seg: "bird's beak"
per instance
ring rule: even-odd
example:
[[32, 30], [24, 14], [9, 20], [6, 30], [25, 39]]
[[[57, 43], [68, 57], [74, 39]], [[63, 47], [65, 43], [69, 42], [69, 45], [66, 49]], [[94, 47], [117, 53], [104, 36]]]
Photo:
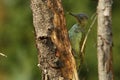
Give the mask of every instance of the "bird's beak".
[[68, 12], [68, 14], [74, 17], [77, 17], [77, 15], [70, 12]]
[[75, 17], [75, 19], [80, 23], [81, 22], [80, 18], [79, 20], [77, 15], [78, 14], [76, 14], [69, 12], [68, 13], [68, 14], [74, 17]]
[[79, 24], [84, 25], [86, 24], [88, 18], [87, 15], [83, 14], [76, 14], [69, 12], [68, 13], [68, 14], [76, 18]]

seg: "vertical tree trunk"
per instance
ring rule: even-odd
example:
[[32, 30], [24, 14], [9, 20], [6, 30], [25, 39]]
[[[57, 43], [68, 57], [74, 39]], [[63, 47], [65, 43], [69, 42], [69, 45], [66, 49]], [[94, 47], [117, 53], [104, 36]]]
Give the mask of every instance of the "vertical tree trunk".
[[111, 23], [112, 23], [111, 17], [112, 7], [112, 0], [99, 0], [97, 9], [98, 17], [98, 26], [97, 37], [98, 45], [97, 43], [98, 48], [97, 46], [98, 56], [98, 66], [99, 80], [113, 80], [113, 75], [112, 60], [112, 44], [113, 46], [112, 39], [112, 31], [111, 27], [112, 27]]
[[68, 34], [66, 28], [66, 23], [65, 21], [63, 9], [61, 4], [61, 0], [31, 0], [31, 8], [33, 12], [33, 22], [35, 30], [36, 38], [36, 44], [38, 51], [38, 53], [39, 65], [42, 70], [42, 80], [78, 80], [78, 78], [76, 68], [75, 61], [72, 54], [71, 49], [70, 43], [68, 38]]

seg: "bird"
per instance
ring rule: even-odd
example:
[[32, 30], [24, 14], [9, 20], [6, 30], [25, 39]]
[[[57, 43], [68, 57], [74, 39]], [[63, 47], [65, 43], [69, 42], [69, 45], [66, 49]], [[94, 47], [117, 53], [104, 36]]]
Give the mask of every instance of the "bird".
[[80, 67], [80, 65], [83, 61], [83, 55], [84, 51], [82, 52], [81, 53], [81, 49], [83, 42], [83, 41], [85, 37], [85, 27], [87, 22], [88, 16], [86, 14], [82, 13], [77, 14], [69, 12], [68, 14], [69, 14], [74, 17], [77, 21], [77, 23], [76, 23], [72, 26], [68, 32], [70, 41], [72, 47], [73, 55], [75, 59], [76, 63], [76, 65], [77, 71]]

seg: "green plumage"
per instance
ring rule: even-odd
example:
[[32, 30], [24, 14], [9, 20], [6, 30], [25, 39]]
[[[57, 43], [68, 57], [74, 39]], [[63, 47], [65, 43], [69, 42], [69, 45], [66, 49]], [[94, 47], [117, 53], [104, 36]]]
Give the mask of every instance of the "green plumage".
[[74, 54], [75, 60], [76, 58], [77, 70], [79, 67], [81, 62], [80, 62], [82, 57], [80, 56], [82, 56], [80, 51], [80, 47], [81, 48], [84, 37], [84, 29], [78, 24], [74, 24], [71, 29], [70, 29], [68, 33], [69, 33], [69, 36], [72, 48]]
[[82, 64], [83, 58], [83, 52], [81, 52], [81, 49], [85, 35], [85, 30], [84, 29], [86, 22], [88, 18], [85, 14], [78, 14], [68, 13], [71, 15], [76, 18], [78, 23], [74, 24], [71, 28], [68, 33], [69, 33], [69, 37], [72, 48], [76, 62], [77, 67], [77, 71], [79, 69], [81, 62]]

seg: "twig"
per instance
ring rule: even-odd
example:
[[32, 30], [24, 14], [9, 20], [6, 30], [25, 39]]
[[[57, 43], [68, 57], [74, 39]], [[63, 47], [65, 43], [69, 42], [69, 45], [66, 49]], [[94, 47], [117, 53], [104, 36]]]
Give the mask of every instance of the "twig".
[[93, 14], [90, 19], [93, 20], [95, 18], [96, 14], [96, 12], [94, 13]]
[[95, 16], [92, 23], [91, 24], [87, 32], [85, 37], [81, 48], [81, 52], [83, 53], [86, 42], [89, 34], [96, 20], [97, 16], [93, 15]]
[[1, 56], [6, 57], [7, 57], [5, 54], [1, 53], [0, 54]]

